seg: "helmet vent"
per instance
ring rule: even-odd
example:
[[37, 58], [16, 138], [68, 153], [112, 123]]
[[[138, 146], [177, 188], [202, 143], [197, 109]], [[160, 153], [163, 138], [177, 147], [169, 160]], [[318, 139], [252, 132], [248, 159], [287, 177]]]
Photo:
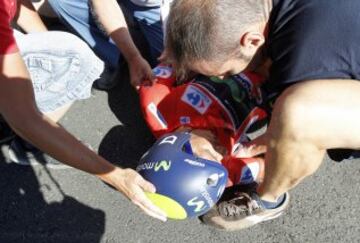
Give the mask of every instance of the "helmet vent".
[[209, 176], [207, 180], [207, 185], [212, 187], [216, 187], [218, 185], [219, 179], [219, 175], [217, 174], [213, 174]]

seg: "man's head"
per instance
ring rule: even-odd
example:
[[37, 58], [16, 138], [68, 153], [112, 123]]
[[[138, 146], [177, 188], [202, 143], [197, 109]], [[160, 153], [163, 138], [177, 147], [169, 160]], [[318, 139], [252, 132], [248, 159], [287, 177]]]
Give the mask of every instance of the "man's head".
[[266, 21], [266, 13], [264, 1], [260, 0], [181, 0], [173, 1], [173, 3], [167, 25], [166, 46], [166, 54], [170, 62], [174, 65], [181, 76], [188, 71], [194, 71], [209, 76], [221, 76], [230, 73], [238, 73], [247, 67], [256, 53], [263, 44], [265, 40], [264, 35], [264, 28]]

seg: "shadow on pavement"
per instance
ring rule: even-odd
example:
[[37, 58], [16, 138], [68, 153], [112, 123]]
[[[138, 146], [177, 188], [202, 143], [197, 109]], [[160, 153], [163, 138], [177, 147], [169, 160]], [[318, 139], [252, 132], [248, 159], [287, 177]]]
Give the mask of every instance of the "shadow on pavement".
[[[95, 209], [83, 204], [72, 197], [65, 195], [58, 183], [55, 181], [46, 167], [44, 167], [36, 173], [32, 167], [6, 163], [4, 155], [0, 152], [0, 188], [1, 192], [0, 205], [0, 242], [84, 242], [95, 243], [100, 242], [105, 230], [105, 214], [102, 210]], [[37, 178], [45, 176], [49, 177], [51, 183], [45, 184], [40, 184]], [[51, 192], [51, 196], [58, 195], [56, 201], [52, 198], [48, 198], [49, 204], [44, 197], [46, 191]]]
[[[108, 101], [110, 109], [115, 115], [121, 125], [113, 127], [105, 136], [101, 142], [98, 153], [107, 160], [122, 167], [131, 168], [135, 168], [137, 165], [140, 158], [155, 141], [143, 118], [139, 105], [139, 101], [137, 92], [130, 84], [128, 69], [127, 65], [122, 65], [119, 73], [118, 74], [118, 86], [108, 92]], [[125, 8], [125, 13], [131, 35], [135, 43], [142, 55], [150, 64], [150, 50], [145, 38], [138, 27], [134, 22]]]
[[114, 89], [108, 92], [109, 103], [110, 108], [121, 124], [112, 128], [104, 137], [99, 147], [99, 154], [109, 161], [122, 167], [131, 168], [135, 168], [140, 158], [153, 143], [155, 140], [146, 125], [141, 113], [139, 106], [138, 96], [135, 90], [130, 85], [126, 74], [120, 84]]

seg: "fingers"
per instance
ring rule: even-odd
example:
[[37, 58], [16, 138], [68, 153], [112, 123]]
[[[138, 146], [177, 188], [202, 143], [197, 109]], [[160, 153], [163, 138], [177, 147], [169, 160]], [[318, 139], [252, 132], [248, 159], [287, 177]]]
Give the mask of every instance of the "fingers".
[[214, 144], [217, 143], [217, 139], [214, 133], [209, 130], [199, 129], [195, 129], [191, 131], [192, 135], [194, 134], [195, 135], [203, 138], [208, 140], [209, 142]]
[[245, 145], [239, 145], [242, 146], [238, 149], [234, 155], [235, 157], [240, 158], [250, 158], [258, 156], [262, 154], [266, 153], [266, 147], [265, 145], [247, 144]]
[[221, 161], [223, 157], [221, 153], [222, 149], [217, 151], [217, 149], [215, 149], [219, 146], [215, 135], [210, 131], [208, 130], [196, 129], [191, 131], [191, 135], [190, 142], [193, 151], [195, 155], [201, 158], [209, 160], [214, 161], [220, 162]]
[[157, 219], [161, 220], [162, 222], [166, 222], [167, 220], [167, 219], [166, 215], [165, 215], [158, 213], [155, 212], [154, 209], [150, 208], [148, 208], [152, 206], [150, 203], [148, 206], [143, 202], [132, 202], [136, 205], [145, 213], [150, 216]]
[[133, 194], [130, 200], [147, 214], [150, 216], [160, 220], [164, 222], [167, 220], [166, 214], [153, 204], [152, 203], [146, 196], [144, 192], [141, 190], [139, 186], [134, 186], [133, 190]]
[[145, 85], [146, 86], [151, 85], [151, 81], [148, 81], [148, 80], [145, 76], [138, 72], [132, 72], [131, 76], [131, 80], [130, 82], [133, 87], [138, 91], [141, 85]]
[[234, 156], [240, 158], [249, 158], [253, 157], [266, 153], [267, 149], [266, 145], [267, 139], [266, 133], [262, 135], [247, 143], [245, 143], [241, 144], [237, 150], [235, 151]]
[[141, 187], [144, 191], [154, 193], [156, 192], [156, 189], [154, 185], [144, 179], [140, 176], [139, 176], [135, 179], [137, 180], [136, 183], [137, 184]]
[[155, 75], [154, 75], [150, 66], [148, 66], [147, 70], [146, 79], [152, 81], [155, 79]]
[[171, 64], [169, 60], [168, 54], [166, 50], [164, 50], [161, 54], [159, 58], [158, 59], [159, 63], [170, 64]]
[[166, 221], [166, 214], [153, 204], [150, 200], [146, 195], [144, 191], [151, 193], [155, 193], [156, 189], [152, 184], [142, 178], [142, 176], [132, 169], [121, 169], [116, 167], [114, 170], [104, 175], [101, 175], [100, 178], [116, 188], [128, 198], [148, 215], [163, 221]]
[[138, 174], [136, 172], [132, 185], [130, 185], [131, 189], [131, 195], [129, 195], [129, 197], [134, 204], [138, 206], [147, 214], [164, 222], [168, 219], [165, 213], [157, 207], [147, 198], [145, 193], [143, 191], [148, 192], [155, 193], [156, 189], [152, 184], [145, 180]]
[[223, 158], [223, 156], [214, 149], [212, 148], [208, 148], [207, 151], [208, 149], [210, 156], [211, 154], [212, 159], [210, 160], [214, 161], [221, 162]]
[[133, 67], [131, 67], [130, 74], [131, 81], [131, 85], [137, 89], [137, 91], [140, 87], [140, 85], [149, 86], [151, 86], [155, 81], [156, 80], [151, 68], [148, 63], [144, 60], [144, 62], [140, 63], [137, 65]]

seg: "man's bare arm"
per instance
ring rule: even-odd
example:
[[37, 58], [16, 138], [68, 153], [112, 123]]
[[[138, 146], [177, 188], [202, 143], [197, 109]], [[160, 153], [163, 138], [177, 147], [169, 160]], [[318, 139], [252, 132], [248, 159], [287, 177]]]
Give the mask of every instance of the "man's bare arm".
[[90, 151], [62, 128], [55, 123], [48, 119], [38, 111], [34, 101], [34, 96], [31, 82], [25, 66], [19, 54], [13, 54], [7, 55], [0, 57], [0, 64], [3, 70], [0, 76], [0, 112], [9, 123], [15, 131], [36, 146], [52, 155], [56, 158], [74, 167], [93, 174], [102, 174], [114, 170], [114, 166], [107, 162], [98, 158], [96, 154]]
[[120, 169], [99, 156], [81, 143], [64, 129], [41, 114], [36, 107], [32, 85], [25, 65], [23, 62], [19, 53], [4, 55], [0, 56], [0, 112], [13, 129], [22, 137], [43, 151], [49, 154], [55, 158], [71, 166], [95, 175], [113, 186], [128, 197], [133, 203], [137, 205], [148, 214], [162, 220], [166, 220], [165, 215], [148, 200], [143, 191], [149, 191], [154, 192], [155, 188], [151, 184], [147, 182], [137, 173], [133, 170], [129, 169]]
[[126, 21], [122, 11], [119, 5], [116, 0], [109, 0], [105, 1], [101, 0], [91, 0], [94, 13], [96, 14], [97, 21], [106, 32], [113, 40], [116, 44], [128, 62], [131, 59], [140, 55], [140, 53], [134, 43], [130, 35]]
[[18, 15], [16, 22], [26, 33], [47, 31], [47, 29], [45, 25], [41, 19], [39, 15], [35, 9], [31, 1], [32, 0], [22, 0], [19, 2], [21, 2]]
[[151, 67], [143, 57], [135, 45], [132, 39], [127, 26], [123, 13], [116, 0], [91, 0], [92, 7], [96, 20], [101, 26], [100, 26], [112, 39], [115, 43], [119, 49], [121, 53], [125, 58], [129, 65], [130, 76], [132, 85], [136, 87], [142, 82], [146, 80], [153, 80], [152, 74]]

